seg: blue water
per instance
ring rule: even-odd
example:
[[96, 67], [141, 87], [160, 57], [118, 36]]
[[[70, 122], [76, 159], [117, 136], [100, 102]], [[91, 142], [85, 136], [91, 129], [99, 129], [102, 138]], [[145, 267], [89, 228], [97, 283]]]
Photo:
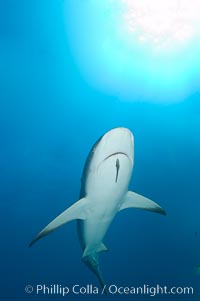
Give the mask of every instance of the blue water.
[[[81, 262], [82, 252], [80, 248], [76, 232], [76, 223], [72, 222], [64, 226], [29, 249], [28, 244], [38, 232], [51, 220], [79, 198], [81, 175], [85, 160], [91, 147], [100, 136], [111, 128], [121, 126], [128, 127], [135, 135], [135, 165], [130, 189], [148, 197], [157, 202], [167, 210], [167, 217], [138, 210], [127, 210], [119, 214], [113, 222], [105, 238], [105, 243], [110, 251], [100, 256], [100, 264], [106, 283], [120, 286], [163, 285], [174, 286], [192, 286], [196, 294], [188, 296], [180, 295], [173, 296], [173, 300], [199, 300], [199, 277], [193, 273], [193, 269], [200, 261], [199, 187], [200, 149], [200, 98], [199, 85], [178, 102], [165, 103], [161, 102], [152, 103], [143, 98], [138, 101], [126, 101], [91, 84], [86, 80], [71, 47], [64, 19], [64, 1], [38, 1], [30, 2], [21, 0], [17, 1], [10, 0], [0, 4], [0, 197], [1, 223], [0, 268], [0, 300], [74, 300], [105, 299], [103, 295], [75, 295], [71, 293], [65, 297], [58, 295], [27, 294], [24, 290], [26, 285], [31, 285], [35, 288], [37, 284], [57, 284], [71, 287], [75, 284], [99, 286], [97, 279]], [[123, 295], [108, 296], [114, 300], [172, 300], [170, 296], [159, 295], [154, 297]]]

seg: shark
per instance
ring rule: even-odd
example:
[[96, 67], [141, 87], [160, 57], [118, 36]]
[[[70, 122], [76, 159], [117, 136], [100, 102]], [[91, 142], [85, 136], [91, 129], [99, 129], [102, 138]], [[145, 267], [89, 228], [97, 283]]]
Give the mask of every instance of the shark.
[[38, 240], [54, 231], [61, 226], [73, 220], [77, 220], [77, 231], [83, 253], [82, 260], [97, 277], [102, 288], [106, 287], [105, 283], [102, 276], [99, 265], [99, 254], [108, 250], [103, 241], [106, 233], [110, 225], [118, 212], [130, 208], [135, 208], [142, 209], [166, 215], [165, 210], [159, 205], [153, 201], [139, 194], [128, 189], [133, 170], [134, 162], [134, 137], [132, 133], [128, 128], [123, 127], [119, 127], [110, 130], [101, 137], [97, 141], [92, 148], [86, 160], [83, 171], [81, 180], [80, 199], [63, 212], [47, 225], [33, 240], [30, 244], [31, 247]]
[[194, 269], [194, 273], [198, 276], [200, 276], [200, 265], [197, 265]]

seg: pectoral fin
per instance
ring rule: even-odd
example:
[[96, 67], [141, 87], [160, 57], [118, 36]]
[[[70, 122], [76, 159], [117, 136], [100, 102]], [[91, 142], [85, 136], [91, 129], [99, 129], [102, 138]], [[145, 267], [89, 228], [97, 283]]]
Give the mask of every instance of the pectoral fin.
[[128, 191], [123, 200], [123, 202], [119, 210], [120, 211], [124, 209], [131, 208], [135, 208], [142, 209], [146, 210], [151, 211], [162, 214], [162, 215], [166, 215], [166, 214], [165, 210], [156, 203], [151, 200], [136, 193], [131, 191]]
[[58, 216], [43, 229], [35, 238], [30, 244], [29, 246], [31, 247], [36, 241], [52, 232], [58, 228], [66, 223], [76, 219], [86, 219], [90, 213], [91, 212], [90, 203], [87, 198], [82, 198]]

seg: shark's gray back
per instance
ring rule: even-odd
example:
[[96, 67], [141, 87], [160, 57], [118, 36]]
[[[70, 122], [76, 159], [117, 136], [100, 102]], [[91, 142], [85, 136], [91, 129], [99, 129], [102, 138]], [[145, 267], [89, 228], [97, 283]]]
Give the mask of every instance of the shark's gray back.
[[91, 163], [93, 159], [95, 152], [95, 151], [103, 136], [101, 136], [96, 142], [91, 149], [91, 151], [89, 153], [85, 162], [82, 174], [81, 181], [80, 198], [82, 198], [86, 196], [86, 190], [85, 192], [86, 186], [88, 175], [88, 173], [90, 169]]
[[[91, 163], [93, 159], [95, 152], [95, 150], [97, 147], [102, 138], [103, 137], [100, 137], [93, 146], [90, 151], [85, 162], [82, 174], [81, 180], [80, 199], [85, 197], [87, 193], [86, 192], [86, 185], [88, 177], [88, 173], [90, 169]], [[83, 229], [84, 221], [82, 220], [77, 220], [77, 231], [80, 243], [83, 250], [85, 249], [85, 245], [83, 237]]]

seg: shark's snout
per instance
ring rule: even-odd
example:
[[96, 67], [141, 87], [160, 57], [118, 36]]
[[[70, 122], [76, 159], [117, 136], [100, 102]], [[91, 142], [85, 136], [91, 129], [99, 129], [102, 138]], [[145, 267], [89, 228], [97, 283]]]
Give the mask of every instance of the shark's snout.
[[111, 130], [105, 134], [105, 137], [109, 139], [114, 139], [118, 140], [125, 139], [130, 140], [128, 141], [133, 142], [133, 135], [131, 131], [127, 128], [121, 127], [117, 127], [119, 128], [115, 128]]
[[100, 145], [99, 146], [101, 149], [101, 154], [105, 154], [103, 158], [101, 158], [102, 160], [103, 161], [117, 154], [123, 154], [129, 158], [131, 162], [133, 162], [133, 158], [134, 140], [133, 135], [129, 129], [121, 127], [117, 128], [115, 128], [106, 133], [103, 137]]

